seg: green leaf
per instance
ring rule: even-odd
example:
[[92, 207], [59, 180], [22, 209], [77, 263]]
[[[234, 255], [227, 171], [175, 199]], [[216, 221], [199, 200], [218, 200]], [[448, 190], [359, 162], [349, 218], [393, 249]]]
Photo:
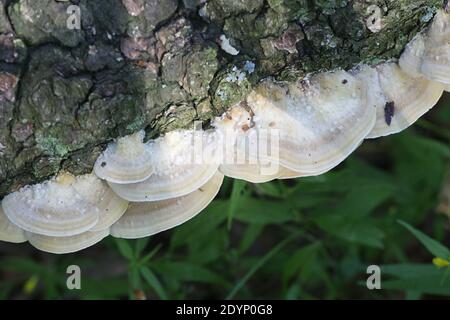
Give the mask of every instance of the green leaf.
[[383, 244], [382, 240], [384, 237], [384, 232], [375, 226], [373, 219], [365, 218], [353, 218], [343, 215], [325, 215], [323, 216], [319, 216], [313, 219], [319, 226], [321, 228], [327, 232], [347, 241], [366, 245], [371, 247], [382, 248]]
[[436, 257], [444, 258], [445, 259], [449, 259], [450, 257], [450, 250], [446, 247], [441, 244], [427, 235], [416, 229], [407, 223], [403, 221], [399, 220], [398, 222], [412, 233], [426, 248], [430, 253]]
[[261, 234], [264, 229], [264, 227], [260, 225], [249, 225], [241, 240], [238, 250], [239, 254], [243, 254], [253, 245], [256, 240]]
[[181, 281], [203, 283], [214, 284], [224, 286], [229, 286], [228, 282], [221, 276], [215, 273], [204, 267], [197, 265], [189, 263], [184, 262], [164, 261], [159, 261], [152, 264], [154, 270], [165, 277], [167, 277]]
[[[450, 158], [450, 147], [438, 141], [423, 137], [418, 136], [415, 138], [415, 142], [423, 147], [428, 148], [440, 154], [445, 157]], [[450, 131], [445, 128], [436, 127], [431, 123], [422, 119], [418, 121], [420, 126], [430, 129], [437, 134], [445, 136], [446, 139], [450, 139]]]
[[405, 264], [381, 265], [381, 271], [383, 275], [388, 275], [397, 277], [402, 278], [416, 278], [434, 276], [442, 276], [442, 271], [438, 269], [434, 266], [430, 264], [418, 264], [405, 263]]
[[141, 267], [140, 271], [143, 277], [149, 285], [158, 295], [162, 300], [167, 300], [167, 295], [163, 287], [156, 276], [150, 269], [146, 267]]
[[231, 195], [229, 202], [228, 219], [228, 223], [227, 224], [229, 230], [231, 227], [231, 225], [239, 204], [244, 195], [244, 191], [246, 186], [247, 186], [247, 182], [242, 180], [235, 179], [233, 185], [233, 187]]
[[75, 290], [70, 293], [73, 294], [84, 300], [90, 300], [119, 299], [125, 296], [129, 293], [129, 282], [123, 277], [117, 277], [117, 276], [99, 279], [94, 279], [90, 277], [83, 276], [82, 285], [82, 290]]
[[130, 245], [129, 241], [122, 239], [118, 239], [116, 238], [115, 240], [119, 250], [120, 254], [129, 260], [132, 261], [134, 261], [134, 255], [132, 247]]
[[198, 243], [203, 241], [218, 228], [219, 225], [225, 222], [227, 217], [228, 201], [218, 200], [214, 200], [204, 211], [203, 213], [197, 216], [186, 223], [176, 228], [172, 234], [170, 246], [172, 250], [179, 247], [185, 246], [191, 243]]
[[296, 216], [292, 210], [289, 203], [285, 201], [270, 201], [261, 199], [249, 198], [243, 198], [236, 207], [235, 218], [240, 221], [253, 224], [259, 224], [263, 225], [268, 224], [279, 224], [290, 221], [295, 220]]
[[283, 274], [283, 281], [286, 283], [292, 279], [296, 274], [300, 272], [303, 274], [307, 275], [310, 270], [310, 266], [314, 264], [318, 253], [322, 246], [322, 243], [318, 242], [311, 244], [307, 245], [293, 253], [292, 255], [286, 263], [284, 267]]
[[373, 211], [378, 207], [384, 203], [392, 196], [394, 192], [394, 188], [389, 188], [384, 185], [375, 185], [377, 184], [371, 186], [359, 187], [348, 194], [338, 208], [339, 212], [335, 212], [332, 214], [337, 214], [341, 213], [350, 215], [361, 216], [369, 215]]
[[224, 252], [228, 251], [229, 243], [229, 232], [225, 228], [221, 228], [211, 233], [208, 237], [206, 241], [190, 242], [188, 246], [188, 254], [184, 261], [201, 265], [205, 265], [224, 258]]
[[140, 261], [141, 264], [145, 264], [149, 262], [156, 254], [161, 248], [163, 246], [160, 244], [158, 244], [153, 250], [143, 257]]
[[137, 266], [132, 266], [129, 270], [129, 284], [130, 282], [129, 295], [130, 299], [135, 299], [135, 296], [134, 291], [137, 289], [142, 289], [141, 277]]
[[392, 290], [413, 291], [422, 293], [431, 294], [450, 296], [450, 281], [443, 281], [443, 276], [425, 276], [418, 278], [420, 277], [406, 279], [390, 280], [386, 280], [382, 282], [382, 288], [386, 290]]
[[253, 266], [238, 282], [225, 298], [226, 300], [230, 300], [234, 298], [236, 294], [240, 291], [252, 276], [280, 251], [289, 243], [297, 237], [300, 233], [300, 231], [293, 234], [284, 240], [279, 243], [274, 247], [265, 255], [256, 262]]
[[150, 239], [150, 237], [144, 237], [146, 238], [141, 238], [137, 240], [136, 239], [135, 246], [135, 253], [136, 257], [139, 257], [147, 245]]
[[283, 184], [280, 180], [276, 180], [274, 181], [260, 184], [256, 184], [255, 187], [259, 190], [265, 195], [280, 199], [284, 198], [287, 196], [286, 191], [286, 189]]

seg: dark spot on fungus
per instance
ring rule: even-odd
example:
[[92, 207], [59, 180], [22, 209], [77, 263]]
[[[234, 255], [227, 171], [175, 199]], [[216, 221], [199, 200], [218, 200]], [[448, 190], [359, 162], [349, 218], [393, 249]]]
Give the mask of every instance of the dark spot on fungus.
[[348, 83], [348, 81], [349, 80], [345, 79], [342, 81], [342, 85], [343, 83], [344, 85]]
[[205, 191], [201, 188], [197, 189], [201, 192], [203, 192]]
[[385, 121], [388, 126], [390, 126], [392, 122], [392, 118], [394, 117], [395, 113], [395, 103], [393, 102], [387, 102], [384, 109], [385, 115]]
[[108, 164], [106, 162], [102, 162], [101, 165], [101, 167], [104, 167]]
[[[241, 107], [243, 108], [249, 113], [250, 117], [253, 117], [255, 115], [252, 109], [247, 102], [248, 101], [241, 101], [240, 104]], [[248, 120], [250, 120], [249, 118]]]

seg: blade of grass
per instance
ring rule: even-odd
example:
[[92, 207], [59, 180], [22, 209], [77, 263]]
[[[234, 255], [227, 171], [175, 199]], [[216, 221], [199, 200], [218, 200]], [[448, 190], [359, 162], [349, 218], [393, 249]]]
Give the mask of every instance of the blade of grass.
[[140, 270], [141, 274], [146, 281], [150, 286], [158, 295], [162, 300], [167, 300], [167, 295], [163, 287], [158, 279], [155, 275], [150, 269], [146, 267], [142, 267]]
[[227, 223], [228, 229], [231, 229], [232, 222], [236, 211], [236, 209], [240, 200], [243, 195], [244, 190], [247, 185], [247, 182], [242, 180], [235, 179], [233, 183], [233, 186], [231, 195], [229, 203], [230, 203], [229, 207], [228, 216], [228, 221]]
[[242, 288], [257, 271], [262, 267], [274, 256], [289, 243], [297, 237], [300, 233], [300, 230], [291, 235], [287, 238], [279, 243], [271, 250], [256, 263], [244, 276], [228, 294], [225, 299], [230, 300], [234, 298], [234, 297]]
[[116, 237], [115, 241], [122, 256], [131, 261], [135, 261], [133, 260], [135, 259], [133, 250], [128, 241], [123, 239], [117, 239]]
[[162, 246], [162, 244], [158, 244], [153, 250], [142, 258], [139, 262], [142, 264], [146, 264], [158, 253]]
[[145, 237], [147, 238], [142, 238], [135, 241], [135, 253], [136, 257], [139, 257], [147, 245], [149, 241], [150, 237]]
[[441, 137], [446, 139], [450, 139], [450, 131], [445, 128], [438, 126], [431, 122], [424, 119], [419, 119], [421, 120], [417, 121], [418, 126], [430, 131], [435, 134]]
[[407, 229], [424, 245], [429, 252], [435, 256], [440, 258], [449, 259], [450, 257], [450, 250], [446, 247], [441, 244], [427, 235], [416, 229], [404, 221], [398, 220], [398, 221], [401, 225]]

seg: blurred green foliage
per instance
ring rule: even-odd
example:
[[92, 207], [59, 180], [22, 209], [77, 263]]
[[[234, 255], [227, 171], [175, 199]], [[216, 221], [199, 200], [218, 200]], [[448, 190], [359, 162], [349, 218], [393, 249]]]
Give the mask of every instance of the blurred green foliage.
[[[241, 298], [256, 299], [267, 298], [282, 299], [405, 298], [450, 297], [449, 249], [444, 245], [450, 243], [449, 220], [446, 215], [438, 213], [437, 207], [448, 210], [448, 203], [443, 203], [442, 192], [444, 184], [449, 185], [450, 133], [450, 105], [447, 100], [412, 128], [401, 134], [367, 142], [352, 156], [332, 172], [316, 177], [254, 185], [242, 181], [227, 179], [217, 199], [202, 213], [184, 225], [150, 238], [131, 241], [108, 238], [97, 246], [72, 255], [58, 256], [38, 252], [27, 245], [0, 244], [0, 299], [14, 298], [19, 299], [39, 298], [52, 299], [201, 299], [205, 298], [226, 299]], [[66, 287], [66, 267], [73, 264], [80, 265], [82, 272], [82, 290], [69, 291]], [[381, 290], [366, 289], [367, 267], [374, 264], [381, 266]]]

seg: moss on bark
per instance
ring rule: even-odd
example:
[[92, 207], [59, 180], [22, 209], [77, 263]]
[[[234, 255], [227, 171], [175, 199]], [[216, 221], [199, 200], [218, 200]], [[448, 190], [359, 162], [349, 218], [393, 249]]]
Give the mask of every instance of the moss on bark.
[[[399, 56], [406, 43], [431, 20], [437, 8], [442, 7], [442, 0], [335, 0], [331, 1], [313, 0], [87, 0], [58, 1], [53, 0], [1, 0], [0, 11], [0, 197], [26, 184], [41, 182], [63, 169], [79, 174], [90, 171], [96, 158], [108, 142], [117, 137], [145, 128], [150, 137], [178, 128], [191, 126], [194, 120], [208, 121], [239, 100], [262, 78], [270, 76], [282, 79], [291, 79], [312, 72], [340, 67], [347, 69], [361, 62], [373, 63]], [[67, 10], [70, 5], [77, 5], [81, 11], [81, 30], [67, 28], [67, 20], [72, 15]], [[225, 37], [240, 54], [232, 55], [221, 49]], [[381, 14], [381, 28], [369, 28], [378, 9]]]

